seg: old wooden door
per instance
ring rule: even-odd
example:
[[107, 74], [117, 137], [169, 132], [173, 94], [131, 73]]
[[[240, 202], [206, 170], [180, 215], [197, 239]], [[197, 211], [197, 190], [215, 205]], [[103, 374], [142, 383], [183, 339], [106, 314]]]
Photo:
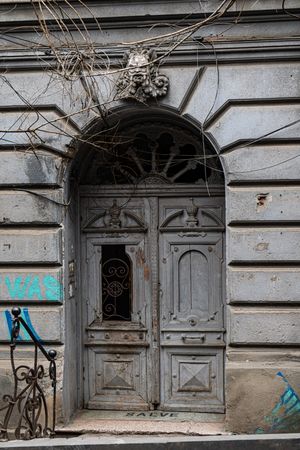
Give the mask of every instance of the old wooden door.
[[83, 196], [83, 291], [86, 304], [86, 340], [87, 358], [85, 362], [87, 387], [86, 397], [88, 408], [139, 410], [156, 408], [187, 411], [223, 411], [223, 357], [224, 337], [222, 291], [223, 231], [221, 198], [187, 197], [179, 194], [173, 197], [148, 196], [125, 199], [111, 193], [109, 197]]
[[[177, 155], [181, 153], [180, 140], [173, 129], [172, 140], [156, 126], [157, 142], [164, 146], [163, 154], [158, 155], [158, 147], [153, 144], [154, 129], [150, 128], [152, 143], [149, 153], [144, 150], [143, 155], [150, 155], [146, 162], [139, 157], [140, 142], [130, 146], [130, 159], [124, 169], [124, 148], [115, 166], [120, 173], [119, 183], [111, 183], [111, 167], [101, 170], [102, 179], [106, 177], [103, 186], [81, 186], [82, 286], [82, 301], [84, 314], [85, 382], [85, 404], [87, 408], [118, 410], [146, 410], [157, 409], [173, 411], [223, 412], [223, 371], [224, 323], [222, 280], [223, 248], [223, 198], [220, 181], [214, 186], [215, 174], [211, 176], [209, 197], [207, 191], [207, 181], [200, 180], [194, 165], [181, 159], [174, 165]], [[140, 172], [140, 178], [133, 178], [133, 163]], [[124, 184], [125, 175], [133, 185]], [[149, 142], [145, 134], [142, 142]], [[94, 161], [91, 171], [98, 166]], [[192, 138], [186, 135], [184, 142]], [[179, 143], [176, 151], [176, 138]]]

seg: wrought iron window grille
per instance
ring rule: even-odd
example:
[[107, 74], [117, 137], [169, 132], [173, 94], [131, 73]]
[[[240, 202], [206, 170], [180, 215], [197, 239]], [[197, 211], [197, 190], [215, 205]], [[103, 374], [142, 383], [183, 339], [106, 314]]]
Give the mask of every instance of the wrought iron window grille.
[[[56, 364], [55, 360], [58, 352], [52, 349], [47, 351], [39, 340], [37, 340], [28, 325], [21, 316], [21, 309], [15, 306], [11, 311], [13, 316], [12, 323], [10, 347], [10, 358], [14, 382], [13, 393], [3, 395], [2, 399], [6, 405], [0, 409], [4, 414], [3, 422], [0, 422], [0, 441], [7, 441], [10, 437], [27, 440], [29, 439], [54, 436], [55, 432], [56, 412]], [[21, 327], [23, 327], [29, 335], [34, 346], [33, 364], [32, 367], [25, 365], [16, 366], [16, 361], [15, 351], [18, 344]], [[50, 425], [49, 415], [47, 401], [44, 391], [43, 380], [48, 377], [51, 381], [52, 393], [52, 424]], [[44, 365], [39, 362], [39, 351], [44, 356], [49, 363], [48, 371], [45, 370]]]

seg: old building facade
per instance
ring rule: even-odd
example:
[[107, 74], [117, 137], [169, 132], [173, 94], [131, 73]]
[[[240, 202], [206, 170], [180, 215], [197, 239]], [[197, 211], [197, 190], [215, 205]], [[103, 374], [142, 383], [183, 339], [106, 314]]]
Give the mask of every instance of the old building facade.
[[[299, 278], [300, 263], [299, 52], [299, 11], [297, 0], [231, 1], [114, 1], [78, 2], [0, 1], [1, 36], [0, 261], [0, 350], [0, 392], [4, 394], [11, 386], [8, 350], [12, 306], [21, 305], [23, 317], [38, 338], [58, 351], [58, 410], [61, 421], [67, 421], [78, 408], [101, 410], [192, 412], [224, 414], [227, 431], [254, 433], [298, 430], [300, 385], [299, 344], [300, 309]], [[21, 359], [26, 361], [31, 350], [25, 344]], [[28, 340], [26, 333], [21, 333], [21, 340]]]

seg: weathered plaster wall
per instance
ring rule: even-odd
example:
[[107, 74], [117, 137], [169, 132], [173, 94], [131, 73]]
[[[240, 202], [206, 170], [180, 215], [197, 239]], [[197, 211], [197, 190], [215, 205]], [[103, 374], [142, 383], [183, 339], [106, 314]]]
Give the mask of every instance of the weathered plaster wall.
[[[300, 190], [299, 123], [286, 127], [290, 123], [298, 120], [300, 104], [299, 83], [300, 62], [296, 20], [283, 14], [278, 16], [281, 1], [247, 1], [243, 3], [245, 19], [234, 27], [223, 22], [206, 28], [203, 34], [207, 36], [221, 32], [222, 36], [215, 40], [213, 52], [210, 44], [192, 43], [174, 53], [160, 69], [170, 77], [170, 93], [158, 104], [200, 125], [214, 143], [223, 163], [226, 179], [226, 206], [227, 242], [226, 258], [227, 342], [226, 381], [227, 429], [237, 432], [260, 432], [293, 431], [298, 429], [300, 404], [299, 341], [300, 302], [299, 275], [300, 261], [299, 194]], [[47, 54], [42, 59], [33, 52], [23, 53], [2, 40], [2, 68], [0, 110], [1, 119], [0, 166], [0, 351], [0, 393], [5, 392], [11, 381], [7, 348], [11, 306], [22, 303], [26, 320], [44, 342], [58, 350], [59, 368], [59, 408], [63, 402], [65, 418], [69, 417], [80, 402], [80, 351], [80, 323], [76, 304], [84, 300], [78, 294], [78, 281], [74, 276], [78, 259], [76, 248], [76, 211], [66, 206], [73, 193], [68, 184], [68, 170], [75, 152], [68, 146], [74, 137], [80, 135], [95, 116], [91, 111], [81, 111], [82, 88], [75, 86], [76, 96], [69, 97], [66, 83], [44, 71]], [[146, 27], [150, 23], [144, 19], [145, 5], [121, 2], [117, 18], [113, 4], [97, 5], [94, 11], [103, 19], [114, 17], [115, 25], [105, 23], [105, 33], [94, 33], [97, 45], [145, 36], [145, 29], [133, 27], [126, 17], [134, 17]], [[199, 11], [199, 2], [165, 2], [146, 6], [157, 21], [160, 14], [179, 15]], [[5, 29], [8, 22], [32, 20], [31, 6], [19, 6], [1, 21], [0, 28]], [[30, 137], [23, 130], [34, 124], [44, 141], [33, 153], [28, 147]], [[26, 100], [33, 103], [40, 114], [37, 121], [37, 115], [10, 86], [15, 86]], [[112, 49], [109, 55], [114, 62], [124, 51]], [[99, 90], [104, 100], [110, 89], [100, 83]], [[27, 28], [21, 38], [38, 39]], [[209, 1], [204, 3], [208, 12], [219, 2]], [[262, 13], [261, 22], [249, 14], [254, 11]], [[293, 406], [291, 415], [286, 413], [287, 406]], [[165, 31], [162, 18], [159, 31]], [[73, 112], [71, 121], [63, 118]], [[289, 7], [297, 6], [297, 2], [291, 1]], [[28, 350], [24, 351], [24, 360], [29, 356]], [[217, 67], [214, 50], [218, 56]], [[54, 120], [51, 126], [46, 120]]]

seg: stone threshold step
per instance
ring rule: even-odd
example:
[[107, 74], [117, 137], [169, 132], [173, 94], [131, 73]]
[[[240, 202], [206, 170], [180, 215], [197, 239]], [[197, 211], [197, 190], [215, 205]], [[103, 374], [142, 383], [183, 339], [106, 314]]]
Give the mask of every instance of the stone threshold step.
[[92, 410], [85, 409], [81, 410], [78, 410], [74, 416], [73, 420], [96, 420], [100, 419], [143, 420], [155, 420], [178, 421], [189, 421], [206, 423], [215, 422], [224, 422], [225, 418], [225, 414], [217, 413], [196, 413], [158, 410], [148, 411], [123, 411], [101, 410]]
[[69, 425], [57, 428], [57, 432], [66, 434], [69, 433], [77, 434], [88, 433], [109, 434], [116, 435], [135, 435], [144, 434], [148, 435], [167, 434], [172, 434], [192, 436], [219, 435], [226, 434], [223, 423], [212, 423], [182, 422], [150, 421], [146, 421], [140, 420], [136, 421], [116, 420], [111, 419], [107, 420], [96, 420], [89, 422], [74, 421]]
[[133, 412], [81, 410], [74, 417], [69, 424], [57, 427], [57, 432], [65, 434], [71, 433], [75, 434], [90, 433], [97, 433], [113, 435], [137, 435], [141, 434], [145, 435], [170, 434], [185, 435], [189, 436], [216, 435], [225, 434], [224, 425], [224, 414], [180, 413], [176, 413], [159, 411]]

